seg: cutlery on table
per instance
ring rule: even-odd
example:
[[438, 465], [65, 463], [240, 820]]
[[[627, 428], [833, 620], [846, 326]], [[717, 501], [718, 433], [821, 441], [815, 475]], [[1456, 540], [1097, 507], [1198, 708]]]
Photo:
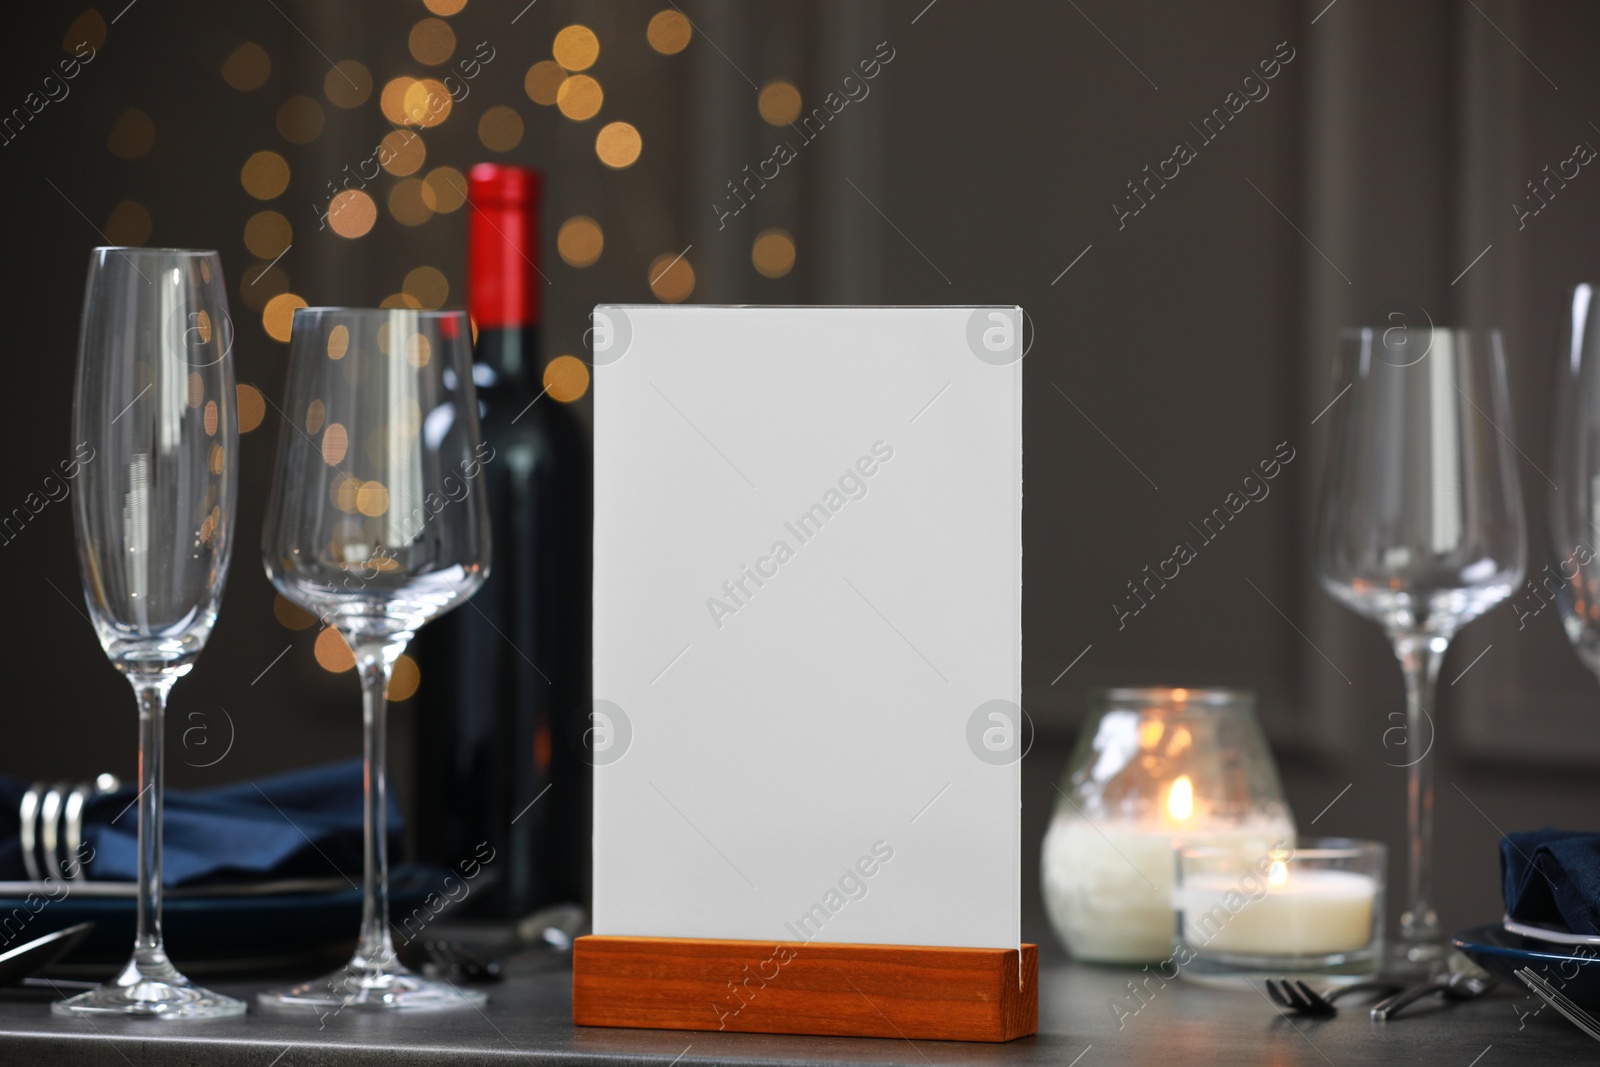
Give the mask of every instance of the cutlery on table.
[[1482, 974], [1462, 971], [1411, 986], [1380, 1002], [1371, 1009], [1371, 1018], [1380, 1021], [1392, 1018], [1406, 1007], [1428, 996], [1439, 995], [1449, 1001], [1455, 1002], [1474, 999], [1489, 991], [1495, 984], [1495, 980]]
[[1600, 1040], [1600, 1022], [1566, 997], [1553, 985], [1530, 968], [1519, 968], [1513, 972], [1528, 988], [1590, 1037]]
[[1356, 993], [1375, 993], [1388, 997], [1401, 990], [1401, 985], [1383, 981], [1366, 981], [1334, 988], [1324, 993], [1315, 992], [1305, 981], [1286, 979], [1266, 979], [1266, 991], [1272, 1001], [1290, 1013], [1317, 1016], [1333, 1016], [1336, 1012], [1335, 1001]]
[[94, 922], [82, 922], [18, 946], [0, 955], [0, 986], [17, 984], [78, 989], [96, 988], [98, 983], [85, 983], [37, 978], [33, 976], [66, 955], [80, 943], [94, 927]]

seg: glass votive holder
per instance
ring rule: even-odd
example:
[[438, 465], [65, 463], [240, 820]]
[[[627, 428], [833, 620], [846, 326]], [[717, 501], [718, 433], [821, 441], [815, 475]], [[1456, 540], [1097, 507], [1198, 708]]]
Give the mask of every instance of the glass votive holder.
[[1313, 838], [1254, 854], [1235, 849], [1200, 846], [1176, 848], [1173, 902], [1177, 943], [1175, 961], [1187, 977], [1220, 985], [1270, 977], [1314, 977], [1336, 985], [1376, 975], [1383, 961], [1386, 848], [1382, 843], [1345, 838]]
[[1122, 965], [1167, 960], [1172, 950], [1173, 847], [1177, 844], [1206, 845], [1255, 854], [1295, 837], [1295, 829], [1266, 740], [1254, 714], [1253, 693], [1223, 688], [1148, 688], [1101, 689], [1092, 696], [1091, 712], [1059, 784], [1057, 809], [1042, 846], [1041, 876], [1044, 898], [1054, 929], [1077, 960]]

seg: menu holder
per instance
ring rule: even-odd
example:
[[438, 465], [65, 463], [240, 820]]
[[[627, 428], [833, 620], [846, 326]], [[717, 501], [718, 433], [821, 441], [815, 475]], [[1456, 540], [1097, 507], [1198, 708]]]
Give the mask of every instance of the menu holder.
[[580, 1025], [1006, 1042], [1037, 1030], [1037, 948], [1020, 943], [1020, 760], [1030, 740], [1021, 704], [1021, 376], [1025, 320], [1020, 307], [600, 307], [594, 311], [595, 483], [594, 705], [580, 740], [594, 767], [594, 934], [575, 942], [572, 1017]]
[[798, 948], [768, 942], [665, 938], [585, 936], [574, 942], [573, 1014], [577, 1025], [990, 1042], [1005, 1042], [1038, 1031], [1038, 965], [1036, 945], [1024, 944], [1018, 949], [942, 948], [921, 946], [814, 944]]

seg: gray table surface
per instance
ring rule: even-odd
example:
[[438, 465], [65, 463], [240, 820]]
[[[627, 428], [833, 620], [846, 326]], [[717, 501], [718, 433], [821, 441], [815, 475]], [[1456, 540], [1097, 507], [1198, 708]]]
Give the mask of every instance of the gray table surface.
[[[482, 1010], [378, 1018], [348, 1010], [321, 1023], [315, 1015], [251, 1013], [242, 1019], [194, 1023], [56, 1019], [48, 1011], [48, 997], [17, 990], [0, 995], [0, 1064], [147, 1067], [202, 1065], [265, 1067], [329, 1067], [333, 1065], [482, 1065], [521, 1062], [624, 1065], [837, 1064], [989, 1064], [1094, 1067], [1131, 1064], [1198, 1063], [1294, 1065], [1433, 1064], [1463, 1067], [1600, 1061], [1600, 1046], [1533, 997], [1505, 990], [1472, 1003], [1422, 1009], [1387, 1023], [1373, 1023], [1360, 1008], [1328, 1020], [1286, 1019], [1258, 992], [1212, 990], [1180, 980], [1161, 987], [1152, 979], [1142, 1009], [1125, 988], [1136, 972], [1059, 963], [1041, 974], [1040, 1033], [1005, 1045], [573, 1027], [570, 1020], [570, 970], [526, 971], [490, 988], [491, 1003]], [[255, 986], [220, 983], [215, 987], [238, 996], [252, 994]]]

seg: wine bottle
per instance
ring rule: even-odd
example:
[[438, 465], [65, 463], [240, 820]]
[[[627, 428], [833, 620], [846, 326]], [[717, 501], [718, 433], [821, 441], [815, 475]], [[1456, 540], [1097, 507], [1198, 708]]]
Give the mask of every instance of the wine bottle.
[[591, 455], [584, 431], [564, 404], [543, 393], [539, 333], [541, 290], [548, 283], [539, 270], [540, 175], [533, 170], [487, 163], [472, 167], [468, 180], [468, 303], [476, 330], [473, 371], [489, 458], [469, 491], [487, 493], [493, 540], [491, 574], [473, 598], [420, 631], [416, 644], [421, 678], [416, 707], [416, 844], [419, 858], [453, 868], [494, 851], [484, 868], [494, 876], [477, 882], [461, 907], [469, 914], [515, 918], [548, 903], [588, 900], [590, 767], [569, 739], [590, 708]]

